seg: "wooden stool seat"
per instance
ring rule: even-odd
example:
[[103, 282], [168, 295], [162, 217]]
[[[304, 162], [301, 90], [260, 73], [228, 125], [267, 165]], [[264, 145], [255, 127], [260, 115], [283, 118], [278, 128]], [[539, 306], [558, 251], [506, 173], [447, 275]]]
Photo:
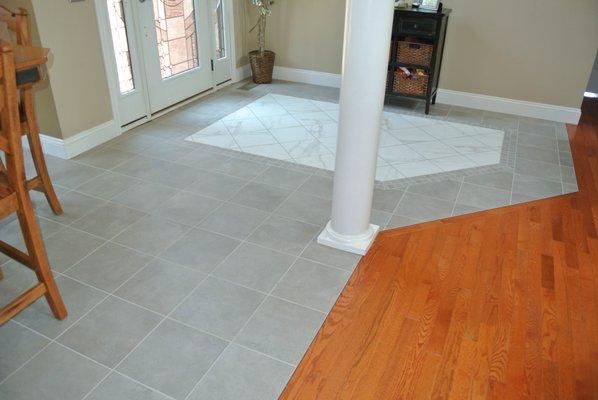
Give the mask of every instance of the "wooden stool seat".
[[65, 319], [67, 312], [51, 272], [40, 231], [29, 195], [29, 184], [26, 180], [20, 127], [18, 100], [13, 48], [6, 42], [0, 40], [0, 151], [4, 152], [6, 162], [0, 170], [0, 220], [16, 213], [26, 247], [26, 253], [7, 243], [0, 241], [0, 251], [18, 262], [34, 271], [39, 282], [0, 309], [0, 326], [44, 295], [56, 319]]

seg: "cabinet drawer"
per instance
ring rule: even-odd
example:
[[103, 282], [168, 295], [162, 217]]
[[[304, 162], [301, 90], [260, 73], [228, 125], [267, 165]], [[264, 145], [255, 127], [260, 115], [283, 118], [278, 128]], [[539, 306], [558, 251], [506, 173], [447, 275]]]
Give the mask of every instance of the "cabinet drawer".
[[437, 21], [433, 19], [417, 18], [399, 18], [399, 32], [402, 34], [408, 34], [421, 35], [425, 36], [434, 37], [436, 33], [436, 27]]

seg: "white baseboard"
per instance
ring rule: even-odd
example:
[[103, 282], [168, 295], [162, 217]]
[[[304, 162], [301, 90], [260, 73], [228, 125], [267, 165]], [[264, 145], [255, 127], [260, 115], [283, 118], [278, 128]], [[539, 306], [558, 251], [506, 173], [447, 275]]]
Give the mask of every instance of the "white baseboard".
[[[69, 159], [75, 157], [120, 135], [122, 130], [113, 119], [104, 123], [65, 139], [61, 139], [41, 134], [40, 137], [44, 153], [53, 156], [65, 159]], [[26, 139], [24, 136], [24, 146], [29, 147]]]
[[550, 120], [565, 123], [578, 124], [581, 114], [581, 110], [579, 109], [547, 104], [491, 96], [479, 94], [455, 91], [446, 89], [438, 89], [437, 103], [453, 105], [495, 112], [511, 114], [528, 117]]
[[[540, 103], [498, 97], [443, 89], [439, 89], [437, 99], [438, 103], [465, 107], [482, 110], [550, 120], [565, 123], [577, 124], [581, 115], [581, 109]], [[331, 73], [309, 70], [275, 66], [273, 78], [283, 80], [330, 87], [341, 87], [341, 75]], [[248, 64], [237, 69], [237, 74], [246, 78], [252, 73]]]
[[251, 69], [249, 64], [246, 64], [246, 65], [239, 67], [234, 70], [232, 79], [234, 82], [238, 82], [250, 77], [251, 75]]
[[275, 66], [273, 75], [274, 79], [277, 79], [295, 82], [331, 87], [340, 88], [341, 84], [341, 75], [337, 74], [303, 69], [299, 69]]

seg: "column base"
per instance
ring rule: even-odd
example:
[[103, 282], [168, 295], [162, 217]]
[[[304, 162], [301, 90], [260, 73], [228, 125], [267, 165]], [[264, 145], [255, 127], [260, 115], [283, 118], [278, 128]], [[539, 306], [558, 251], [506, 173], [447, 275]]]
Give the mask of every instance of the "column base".
[[317, 242], [320, 244], [351, 253], [362, 255], [366, 254], [378, 233], [380, 229], [380, 227], [376, 225], [370, 224], [368, 232], [362, 235], [356, 236], [347, 236], [336, 233], [332, 228], [330, 221], [318, 237]]

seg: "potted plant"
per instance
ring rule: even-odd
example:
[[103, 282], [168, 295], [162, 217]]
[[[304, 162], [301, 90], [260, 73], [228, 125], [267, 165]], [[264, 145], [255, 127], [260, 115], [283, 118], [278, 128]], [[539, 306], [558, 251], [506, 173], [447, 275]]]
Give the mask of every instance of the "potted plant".
[[266, 25], [267, 19], [271, 14], [271, 6], [274, 4], [275, 0], [251, 0], [252, 5], [256, 7], [259, 16], [257, 23], [250, 31], [251, 32], [257, 28], [258, 32], [258, 41], [259, 49], [250, 52], [249, 57], [252, 73], [254, 83], [271, 83], [275, 59], [275, 53], [265, 49], [266, 33]]

